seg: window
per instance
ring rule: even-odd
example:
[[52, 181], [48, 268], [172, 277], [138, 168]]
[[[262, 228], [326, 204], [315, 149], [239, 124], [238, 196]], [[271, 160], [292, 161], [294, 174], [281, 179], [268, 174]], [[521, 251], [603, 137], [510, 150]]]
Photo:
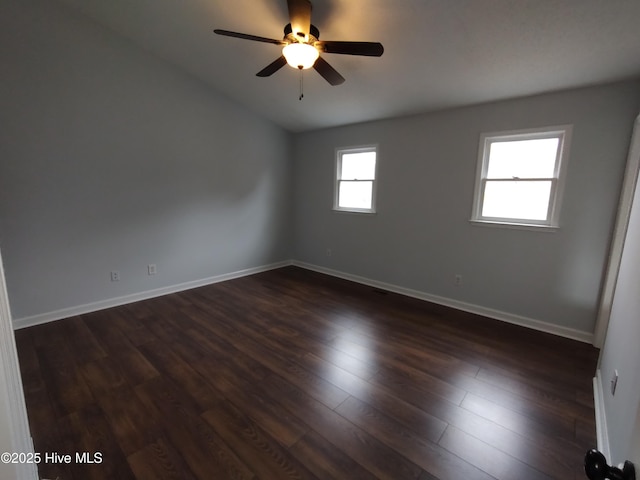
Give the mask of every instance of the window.
[[542, 129], [481, 135], [479, 156], [473, 208], [472, 221], [499, 224], [541, 227], [558, 227], [559, 205], [566, 167], [571, 130], [571, 126], [561, 126]]
[[334, 210], [367, 213], [375, 213], [375, 190], [377, 150], [376, 146], [368, 146], [356, 148], [343, 149], [337, 150], [336, 167], [336, 179], [334, 205]]

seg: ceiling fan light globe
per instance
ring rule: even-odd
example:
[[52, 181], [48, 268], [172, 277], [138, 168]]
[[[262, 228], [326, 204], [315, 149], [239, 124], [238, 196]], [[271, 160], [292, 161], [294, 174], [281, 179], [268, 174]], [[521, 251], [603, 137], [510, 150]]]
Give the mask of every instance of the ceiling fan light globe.
[[290, 66], [297, 69], [308, 69], [312, 67], [319, 56], [319, 53], [317, 49], [311, 45], [302, 43], [292, 43], [284, 46], [282, 53]]

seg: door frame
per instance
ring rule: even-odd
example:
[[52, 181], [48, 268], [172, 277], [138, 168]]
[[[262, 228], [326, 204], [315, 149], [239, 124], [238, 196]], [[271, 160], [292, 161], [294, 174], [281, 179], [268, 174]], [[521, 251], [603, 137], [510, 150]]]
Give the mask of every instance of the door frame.
[[[0, 412], [0, 415], [8, 415], [9, 433], [9, 438], [13, 451], [19, 453], [33, 453], [33, 445], [28, 422], [26, 407], [13, 328], [2, 260], [0, 252], [0, 387], [0, 394], [4, 397], [1, 403], [6, 405], [6, 412]], [[16, 480], [33, 480], [38, 478], [37, 465], [33, 463], [15, 464]]]
[[598, 348], [602, 348], [606, 337], [611, 311], [626, 234], [628, 226], [631, 207], [640, 172], [640, 116], [639, 114], [634, 123], [632, 135], [618, 208], [616, 221], [613, 233], [607, 266], [605, 272], [593, 339], [593, 345]]

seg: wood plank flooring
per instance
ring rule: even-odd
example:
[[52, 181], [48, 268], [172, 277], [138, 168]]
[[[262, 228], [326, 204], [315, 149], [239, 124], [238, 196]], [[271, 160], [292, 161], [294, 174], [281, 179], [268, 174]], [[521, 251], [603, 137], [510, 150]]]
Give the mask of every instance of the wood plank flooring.
[[[40, 463], [40, 477], [61, 480], [124, 479], [349, 479], [488, 480], [585, 479], [581, 466], [585, 452], [596, 445], [592, 385], [598, 351], [591, 346], [385, 292], [293, 267], [286, 268], [16, 331], [16, 336], [30, 424], [36, 451], [73, 455], [72, 463]], [[101, 463], [75, 462], [76, 452], [100, 453]]]

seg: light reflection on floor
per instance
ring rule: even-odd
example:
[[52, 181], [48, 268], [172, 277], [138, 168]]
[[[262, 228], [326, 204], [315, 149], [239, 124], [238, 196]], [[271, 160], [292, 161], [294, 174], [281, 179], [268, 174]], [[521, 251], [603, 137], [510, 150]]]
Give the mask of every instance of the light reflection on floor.
[[[380, 351], [384, 346], [385, 338], [394, 331], [386, 324], [377, 324], [374, 319], [342, 312], [339, 316], [340, 331], [318, 355], [323, 378], [361, 400], [377, 403], [371, 396], [380, 388], [380, 380], [385, 377], [384, 372], [394, 371], [400, 377], [409, 375], [415, 391], [422, 390], [427, 397], [435, 393], [426, 385], [442, 384], [463, 392], [463, 396], [447, 395], [447, 401], [438, 403], [425, 399], [425, 405], [419, 405], [415, 397], [405, 399], [422, 410], [426, 415], [424, 430], [431, 427], [432, 418], [443, 418], [453, 427], [472, 429], [474, 438], [490, 443], [503, 443], [511, 453], [521, 445], [525, 448], [527, 443], [522, 436], [513, 432], [532, 431], [531, 436], [536, 437], [538, 419], [529, 417], [526, 411], [521, 411], [531, 400], [527, 398], [532, 395], [518, 378], [509, 374], [509, 370], [495, 372], [489, 369], [478, 367], [456, 357], [455, 352], [434, 351], [431, 361], [439, 365], [434, 376], [432, 363], [423, 371], [416, 362], [417, 356], [412, 360], [407, 358], [407, 365], [402, 365], [402, 359], [392, 358], [389, 365], [379, 365], [376, 359], [384, 358]], [[411, 356], [411, 350], [419, 347], [418, 343], [407, 347], [406, 353]], [[439, 411], [430, 412], [429, 405], [440, 405]], [[413, 425], [418, 431], [424, 428], [419, 425]], [[427, 382], [421, 387], [421, 379]], [[446, 408], [450, 401], [451, 408]]]

